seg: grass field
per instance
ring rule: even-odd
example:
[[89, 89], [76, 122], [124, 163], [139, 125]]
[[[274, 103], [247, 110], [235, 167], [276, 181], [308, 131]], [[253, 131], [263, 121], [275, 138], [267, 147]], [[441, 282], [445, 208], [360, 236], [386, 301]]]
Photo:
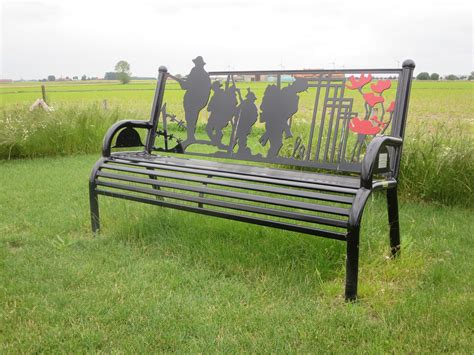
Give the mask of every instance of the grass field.
[[[149, 114], [156, 81], [134, 81], [127, 85], [123, 85], [117, 82], [97, 81], [85, 82], [45, 82], [47, 96], [52, 105], [56, 107], [73, 104], [80, 105], [94, 103], [100, 103], [106, 99], [112, 107], [117, 106], [140, 111], [146, 118]], [[441, 82], [423, 81], [414, 81], [410, 110], [410, 120], [425, 119], [453, 119], [473, 120], [474, 104], [474, 82], [464, 81], [445, 81]], [[32, 104], [36, 99], [41, 97], [41, 83], [35, 82], [0, 84], [0, 101], [4, 107], [15, 105], [25, 105]], [[254, 83], [250, 85], [253, 89], [258, 88], [263, 91], [264, 83]], [[172, 82], [168, 85], [177, 87], [176, 83]]]
[[137, 204], [102, 199], [103, 235], [94, 239], [89, 230], [87, 180], [90, 168], [97, 155], [0, 162], [0, 192], [2, 199], [0, 206], [0, 353], [39, 352], [53, 353], [60, 352], [301, 352], [362, 353], [468, 353], [472, 351], [473, 307], [472, 271], [473, 247], [472, 235], [473, 227], [472, 210], [401, 201], [402, 257], [395, 261], [388, 259], [388, 232], [384, 199], [375, 198], [369, 204], [364, 217], [361, 244], [360, 301], [356, 304], [346, 304], [342, 298], [344, 275], [344, 244], [340, 242]]
[[[56, 352], [217, 352], [442, 353], [471, 353], [473, 348], [474, 306], [472, 279], [474, 221], [472, 217], [474, 169], [474, 82], [414, 82], [401, 171], [401, 202], [402, 256], [397, 260], [388, 259], [388, 232], [385, 199], [377, 195], [368, 203], [362, 224], [359, 302], [347, 305], [343, 300], [345, 245], [341, 242], [117, 200], [101, 199], [102, 235], [94, 239], [90, 231], [88, 201], [88, 174], [98, 156], [103, 135], [111, 124], [120, 119], [147, 119], [155, 86], [152, 81], [121, 85], [113, 82], [47, 83], [48, 100], [56, 109], [54, 113], [28, 112], [29, 105], [42, 94], [38, 82], [0, 85], [0, 353]], [[180, 96], [178, 91], [171, 91], [171, 102]], [[263, 90], [262, 84], [251, 84], [254, 91]], [[101, 107], [104, 98], [109, 102], [107, 111]]]

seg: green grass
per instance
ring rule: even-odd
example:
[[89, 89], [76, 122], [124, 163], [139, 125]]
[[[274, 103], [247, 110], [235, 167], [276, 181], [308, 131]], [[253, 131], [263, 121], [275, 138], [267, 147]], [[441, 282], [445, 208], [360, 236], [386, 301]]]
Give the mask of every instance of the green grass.
[[0, 353], [40, 352], [245, 352], [418, 353], [470, 353], [473, 347], [473, 272], [472, 210], [402, 200], [400, 205], [403, 251], [399, 260], [388, 260], [388, 233], [385, 201], [381, 198], [371, 199], [364, 215], [361, 243], [360, 302], [347, 305], [342, 298], [344, 275], [344, 244], [340, 242], [112, 199], [101, 199], [103, 231], [101, 237], [93, 238], [89, 229], [87, 180], [90, 169], [98, 155], [0, 162]]

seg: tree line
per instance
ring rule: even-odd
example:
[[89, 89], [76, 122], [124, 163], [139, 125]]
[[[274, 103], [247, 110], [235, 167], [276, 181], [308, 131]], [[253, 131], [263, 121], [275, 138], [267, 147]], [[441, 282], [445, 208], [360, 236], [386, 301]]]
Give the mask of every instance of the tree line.
[[437, 73], [420, 72], [416, 77], [417, 80], [438, 80], [442, 79], [447, 80], [474, 80], [474, 72], [471, 72], [470, 75], [463, 75], [459, 76], [452, 74], [447, 75], [443, 77], [442, 77]]

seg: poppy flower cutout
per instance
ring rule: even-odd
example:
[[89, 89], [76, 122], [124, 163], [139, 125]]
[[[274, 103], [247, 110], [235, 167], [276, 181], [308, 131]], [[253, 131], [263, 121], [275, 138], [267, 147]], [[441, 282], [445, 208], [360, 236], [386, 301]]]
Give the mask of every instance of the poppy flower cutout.
[[384, 98], [381, 96], [377, 96], [372, 93], [367, 93], [363, 95], [363, 96], [367, 104], [369, 104], [370, 107], [374, 107], [376, 104], [385, 102], [384, 101]]
[[370, 121], [366, 120], [361, 120], [357, 117], [354, 117], [349, 123], [349, 129], [354, 132], [361, 134], [370, 135], [374, 135], [380, 132], [381, 128], [378, 126], [374, 126]]
[[380, 94], [391, 87], [391, 81], [389, 80], [380, 80], [376, 83], [371, 85], [371, 89], [375, 92]]
[[392, 101], [386, 111], [389, 112], [393, 112], [395, 107], [395, 101]]
[[369, 73], [366, 77], [363, 72], [360, 77], [357, 80], [353, 75], [347, 79], [351, 82], [351, 86], [350, 87], [347, 83], [346, 86], [347, 88], [351, 90], [353, 90], [361, 88], [367, 84], [368, 83], [372, 81], [372, 77]]

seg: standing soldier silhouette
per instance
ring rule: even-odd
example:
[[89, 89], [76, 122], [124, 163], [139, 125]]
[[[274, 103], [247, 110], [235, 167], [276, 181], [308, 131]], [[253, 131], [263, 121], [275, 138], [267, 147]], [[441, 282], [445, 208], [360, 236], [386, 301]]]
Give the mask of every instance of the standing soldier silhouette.
[[187, 123], [187, 140], [182, 144], [186, 145], [195, 141], [195, 133], [198, 117], [200, 112], [206, 105], [209, 98], [211, 85], [209, 75], [204, 68], [205, 63], [202, 57], [199, 56], [192, 60], [195, 65], [191, 70], [189, 74], [185, 79], [179, 80], [179, 83], [182, 89], [187, 91], [184, 96], [183, 105], [185, 113], [185, 119]]
[[250, 150], [247, 146], [247, 139], [252, 127], [257, 120], [258, 116], [258, 110], [255, 104], [256, 98], [255, 94], [248, 88], [247, 90], [246, 99], [242, 101], [238, 108], [239, 112], [236, 131], [236, 137], [235, 144], [238, 144], [239, 146], [237, 153], [240, 154], [249, 155], [251, 154]]
[[213, 144], [221, 149], [226, 149], [227, 147], [222, 144], [223, 130], [234, 117], [238, 115], [237, 106], [236, 90], [235, 86], [231, 86], [224, 90], [220, 88], [222, 84], [217, 81], [212, 83], [212, 87], [214, 94], [211, 99], [207, 108], [210, 114], [206, 128], [207, 133]]
[[283, 133], [285, 132], [286, 138], [292, 137], [291, 129], [289, 125], [289, 120], [298, 110], [299, 98], [298, 93], [307, 90], [308, 84], [306, 80], [297, 77], [293, 83], [280, 90], [276, 85], [271, 85], [267, 87], [260, 107], [262, 111], [260, 115], [261, 122], [264, 122], [266, 126], [266, 131], [260, 139], [260, 142], [264, 147], [269, 140], [270, 142], [270, 147], [267, 153], [267, 157], [276, 157], [278, 154], [283, 144]]

